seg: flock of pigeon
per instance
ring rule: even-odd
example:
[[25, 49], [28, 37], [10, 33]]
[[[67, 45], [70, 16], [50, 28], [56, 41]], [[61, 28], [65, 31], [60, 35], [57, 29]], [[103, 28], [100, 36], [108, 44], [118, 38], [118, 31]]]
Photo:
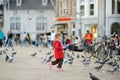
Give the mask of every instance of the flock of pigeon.
[[[67, 64], [72, 65], [75, 59], [82, 59], [82, 61], [80, 61], [84, 64], [82, 65], [89, 65], [91, 63], [91, 59], [86, 58], [84, 55], [80, 55], [79, 53], [70, 52], [72, 53], [70, 54], [66, 52], [65, 53], [64, 63]], [[113, 60], [111, 58], [107, 58], [107, 59], [101, 62], [99, 60], [94, 62], [96, 64], [101, 64], [98, 66], [94, 67], [94, 69], [98, 70], [98, 71], [102, 69], [105, 64], [106, 66], [106, 64], [113, 67], [111, 68], [113, 69], [108, 70], [108, 71], [113, 73], [119, 71], [119, 63], [118, 65], [119, 61]], [[12, 49], [12, 53], [9, 57], [7, 53], [8, 51], [8, 49], [6, 49], [2, 51], [1, 50], [0, 55], [6, 55], [5, 60], [6, 62], [13, 63], [14, 62], [14, 58], [17, 53], [14, 49]], [[40, 59], [41, 63], [47, 63], [52, 61], [54, 57], [53, 53], [52, 52], [51, 50], [50, 52], [46, 53], [44, 57], [41, 57], [41, 61]], [[90, 77], [91, 80], [100, 80], [100, 79], [96, 77], [96, 76], [91, 73], [89, 73]], [[34, 57], [38, 54], [36, 53], [31, 54], [30, 56]], [[42, 52], [42, 50], [39, 51]]]
[[0, 55], [4, 55], [3, 54], [6, 56], [5, 59], [6, 62], [13, 63], [14, 59], [14, 58], [17, 53], [13, 48], [12, 50], [12, 54], [10, 56], [6, 53], [8, 53], [8, 49], [6, 49], [1, 51], [0, 50]]
[[[82, 61], [81, 62], [85, 65], [89, 65], [91, 63], [91, 59], [87, 58], [83, 55], [81, 55], [78, 53], [76, 53], [72, 52], [71, 54], [66, 52], [65, 53], [64, 63], [67, 64], [72, 65], [75, 59], [82, 59]], [[113, 73], [119, 71], [119, 66], [118, 62], [120, 61], [114, 60], [110, 59], [112, 58], [108, 58], [106, 59], [105, 60], [101, 62], [98, 60], [93, 63], [97, 64], [101, 64], [98, 66], [94, 67], [94, 69], [98, 70], [98, 71], [102, 69], [105, 64], [106, 66], [106, 64], [110, 66], [111, 66], [113, 67], [109, 70], [106, 71]], [[53, 57], [54, 57], [52, 53], [52, 51], [45, 54], [47, 56], [41, 57], [41, 63], [47, 63], [51, 61], [52, 61]], [[89, 73], [90, 77], [91, 80], [100, 80], [100, 79], [96, 77], [96, 76], [91, 73]], [[30, 55], [33, 57], [34, 57], [38, 54], [36, 53]]]

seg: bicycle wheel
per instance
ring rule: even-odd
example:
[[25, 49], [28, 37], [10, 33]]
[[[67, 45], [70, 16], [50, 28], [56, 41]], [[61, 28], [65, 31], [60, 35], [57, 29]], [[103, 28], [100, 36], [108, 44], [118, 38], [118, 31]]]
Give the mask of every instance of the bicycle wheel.
[[100, 60], [104, 60], [108, 57], [108, 53], [107, 52], [104, 48], [100, 47], [100, 49], [99, 49], [97, 54], [99, 55], [97, 55]]
[[[87, 46], [84, 50], [84, 54], [87, 58], [91, 58], [93, 55], [93, 51], [91, 46]], [[90, 49], [91, 49], [91, 50], [90, 51]]]

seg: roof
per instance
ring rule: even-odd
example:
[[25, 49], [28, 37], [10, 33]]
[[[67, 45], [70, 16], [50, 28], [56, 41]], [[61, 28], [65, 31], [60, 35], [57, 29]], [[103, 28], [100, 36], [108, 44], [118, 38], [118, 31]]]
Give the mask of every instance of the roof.
[[[22, 0], [22, 5], [21, 6], [18, 6], [16, 5], [16, 0], [10, 0], [10, 4], [9, 5], [10, 7], [9, 8], [10, 10], [54, 10], [54, 6], [53, 6], [53, 3], [51, 2], [51, 0], [48, 0], [48, 4], [46, 6], [42, 5], [42, 0]], [[55, 1], [55, 0], [52, 0]], [[54, 3], [55, 3], [55, 2]]]

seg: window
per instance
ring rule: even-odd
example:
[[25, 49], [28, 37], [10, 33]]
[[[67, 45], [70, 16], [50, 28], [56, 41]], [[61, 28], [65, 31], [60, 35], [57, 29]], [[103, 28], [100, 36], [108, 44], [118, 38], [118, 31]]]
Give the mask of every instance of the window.
[[85, 0], [80, 0], [80, 4], [81, 3], [85, 2]]
[[3, 0], [0, 0], [0, 4], [3, 4]]
[[80, 15], [83, 16], [84, 16], [84, 5], [81, 5], [80, 8]]
[[15, 19], [16, 18], [12, 17], [10, 19], [10, 30], [14, 30], [15, 28]]
[[10, 20], [10, 30], [20, 30], [20, 17], [11, 17]]
[[94, 15], [94, 4], [90, 4], [90, 15]]
[[120, 14], [120, 0], [112, 0], [112, 14]]
[[42, 0], [42, 5], [45, 6], [47, 5], [48, 1], [49, 0]]
[[36, 30], [41, 30], [41, 18], [39, 17], [37, 17], [36, 21], [37, 21], [36, 25], [37, 23]]
[[45, 17], [43, 17], [43, 25], [42, 30], [48, 29], [47, 28], [47, 18]]
[[89, 2], [94, 2], [94, 0], [89, 0]]
[[16, 17], [16, 30], [20, 30], [20, 17]]
[[17, 0], [16, 3], [17, 6], [21, 6], [22, 2], [22, 0]]

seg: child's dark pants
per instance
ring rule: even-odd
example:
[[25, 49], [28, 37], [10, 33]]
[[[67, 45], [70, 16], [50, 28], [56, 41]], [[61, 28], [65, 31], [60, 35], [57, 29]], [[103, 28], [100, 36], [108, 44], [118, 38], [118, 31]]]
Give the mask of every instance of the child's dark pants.
[[62, 68], [63, 60], [63, 58], [59, 59], [54, 60], [56, 61], [52, 61], [52, 65], [54, 65], [58, 64], [57, 67], [58, 68]]

